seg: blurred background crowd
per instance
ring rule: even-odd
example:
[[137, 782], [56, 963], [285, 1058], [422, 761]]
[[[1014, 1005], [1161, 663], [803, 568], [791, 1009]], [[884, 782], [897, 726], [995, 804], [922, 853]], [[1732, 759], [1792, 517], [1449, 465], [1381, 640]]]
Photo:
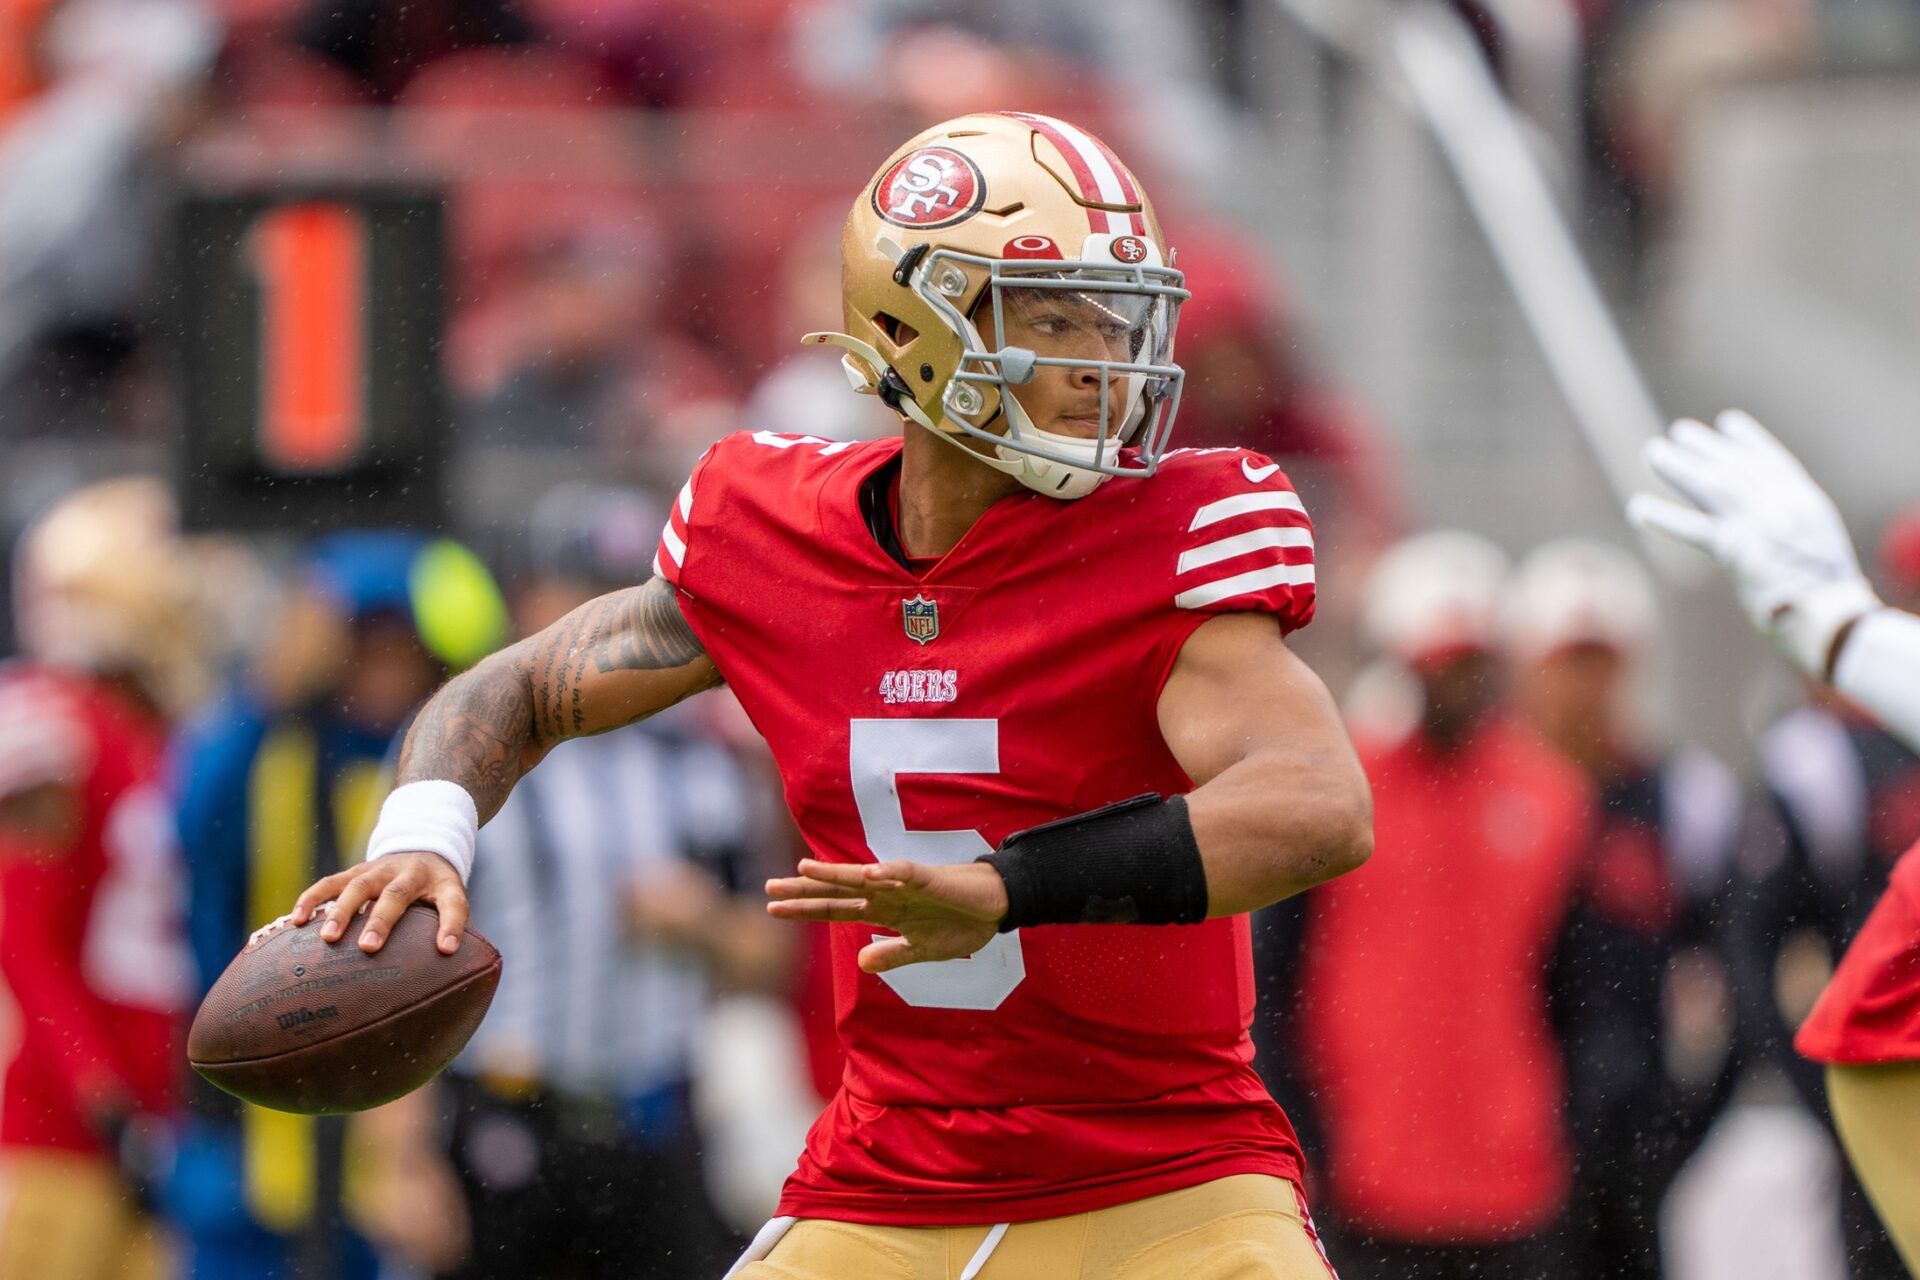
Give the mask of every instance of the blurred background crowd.
[[724, 694], [554, 753], [481, 836], [474, 921], [506, 954], [505, 984], [472, 1048], [434, 1087], [353, 1122], [260, 1112], [188, 1081], [179, 1050], [186, 1017], [234, 952], [316, 875], [360, 856], [396, 735], [434, 684], [598, 592], [646, 577], [663, 507], [703, 448], [737, 428], [865, 439], [900, 428], [797, 335], [838, 325], [837, 231], [849, 201], [891, 148], [934, 119], [1000, 106], [1061, 114], [1105, 136], [1148, 181], [1192, 292], [1177, 342], [1188, 377], [1174, 444], [1250, 446], [1283, 461], [1318, 521], [1322, 618], [1299, 643], [1348, 708], [1376, 790], [1379, 856], [1365, 869], [1259, 921], [1260, 1063], [1303, 1134], [1333, 1257], [1348, 1279], [1495, 1276], [1871, 1280], [1903, 1274], [1837, 1153], [1790, 1033], [1920, 825], [1920, 763], [1856, 710], [1780, 676], [1720, 597], [1645, 559], [1618, 519], [1615, 486], [1662, 414], [1744, 403], [1776, 427], [1841, 498], [1892, 602], [1920, 607], [1920, 474], [1900, 465], [1919, 415], [1920, 4], [1875, 0], [0, 0], [0, 532], [7, 542], [0, 703], [0, 1279], [716, 1276], [761, 1220], [838, 1068], [822, 960], [807, 933], [765, 919], [757, 886], [798, 847], [755, 733]]

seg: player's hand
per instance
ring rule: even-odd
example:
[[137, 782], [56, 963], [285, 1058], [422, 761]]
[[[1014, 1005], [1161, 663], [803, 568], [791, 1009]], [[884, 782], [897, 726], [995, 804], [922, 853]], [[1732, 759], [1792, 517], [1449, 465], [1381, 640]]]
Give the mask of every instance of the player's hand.
[[321, 937], [330, 944], [343, 938], [354, 916], [368, 903], [372, 906], [358, 936], [358, 945], [369, 954], [379, 951], [401, 914], [416, 900], [433, 903], [439, 918], [438, 950], [444, 954], [454, 954], [467, 925], [469, 910], [465, 886], [453, 865], [437, 854], [422, 851], [386, 855], [320, 879], [298, 897], [290, 919], [295, 926], [303, 925], [324, 906], [327, 914]]
[[872, 864], [835, 864], [808, 859], [798, 863], [799, 876], [768, 880], [768, 913], [781, 919], [812, 921], [862, 921], [895, 930], [900, 936], [877, 939], [862, 949], [857, 960], [862, 971], [878, 974], [909, 964], [970, 957], [996, 936], [998, 924], [1008, 910], [1005, 885], [996, 869], [982, 862], [939, 867], [903, 861]]
[[1836, 506], [1793, 455], [1748, 414], [1732, 411], [1718, 415], [1715, 429], [1693, 420], [1676, 421], [1666, 436], [1648, 442], [1644, 455], [1648, 466], [1688, 500], [1684, 503], [1646, 494], [1635, 495], [1627, 510], [1634, 524], [1666, 534], [1711, 556], [1728, 572], [1741, 603], [1757, 628], [1774, 640], [1802, 669], [1817, 677], [1825, 677], [1837, 635], [1847, 623], [1879, 607]]

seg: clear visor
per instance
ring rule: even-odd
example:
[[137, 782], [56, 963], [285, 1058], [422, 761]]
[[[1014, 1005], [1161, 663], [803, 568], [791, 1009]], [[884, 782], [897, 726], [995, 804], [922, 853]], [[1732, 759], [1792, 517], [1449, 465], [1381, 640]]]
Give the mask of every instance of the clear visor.
[[[967, 319], [938, 291], [922, 286], [920, 293], [961, 335], [965, 349], [948, 402], [960, 413], [951, 420], [968, 434], [1025, 454], [1110, 475], [1151, 475], [1167, 445], [1183, 373], [1171, 359], [1180, 303], [1187, 297], [1180, 272], [1168, 268], [1054, 261], [1040, 262], [981, 259], [936, 250], [920, 280], [943, 278], [937, 258], [991, 267], [989, 286]], [[1001, 391], [1004, 421], [975, 426], [964, 419], [984, 404], [972, 388], [991, 385]], [[1048, 416], [1049, 429], [1039, 427], [1024, 405], [1044, 403], [1069, 410]], [[1130, 444], [1137, 452], [1127, 460], [1119, 455]]]
[[[1030, 284], [999, 286], [994, 295], [993, 320], [999, 346], [1029, 349], [1043, 359], [1088, 361], [1088, 367], [1139, 362], [1157, 363], [1167, 355], [1164, 340], [1171, 332], [1171, 312], [1178, 304], [1164, 298], [1093, 287], [1066, 288], [1038, 287]], [[983, 335], [990, 343], [994, 337], [982, 324]]]

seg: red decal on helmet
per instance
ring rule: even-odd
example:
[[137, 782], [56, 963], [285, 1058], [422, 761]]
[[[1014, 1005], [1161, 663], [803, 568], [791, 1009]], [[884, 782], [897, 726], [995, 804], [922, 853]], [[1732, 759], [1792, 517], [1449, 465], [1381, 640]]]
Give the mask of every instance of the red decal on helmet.
[[1001, 256], [1007, 259], [1044, 259], [1061, 260], [1063, 255], [1057, 244], [1048, 237], [1036, 235], [1026, 235], [1009, 240], [1003, 248]]
[[915, 229], [935, 229], [954, 225], [978, 213], [985, 200], [985, 182], [979, 169], [967, 156], [951, 148], [935, 146], [920, 148], [899, 159], [881, 174], [872, 191], [873, 208], [887, 223]]
[[1143, 262], [1149, 257], [1148, 245], [1137, 236], [1124, 235], [1115, 238], [1110, 245], [1110, 250], [1113, 256], [1122, 263], [1133, 265]]
[[1021, 112], [1002, 112], [1005, 116], [1022, 121], [1049, 140], [1061, 155], [1078, 184], [1092, 231], [1116, 233], [1130, 229], [1138, 235], [1147, 233], [1143, 213], [1112, 210], [1114, 205], [1135, 205], [1141, 201], [1133, 178], [1109, 147], [1094, 135], [1053, 117]]

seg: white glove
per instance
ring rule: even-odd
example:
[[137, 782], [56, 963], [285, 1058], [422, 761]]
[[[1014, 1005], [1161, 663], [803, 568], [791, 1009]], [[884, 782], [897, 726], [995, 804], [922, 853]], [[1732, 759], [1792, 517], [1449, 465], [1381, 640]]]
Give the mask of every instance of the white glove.
[[1717, 431], [1689, 418], [1674, 423], [1667, 436], [1648, 441], [1643, 454], [1646, 464], [1693, 505], [1647, 494], [1634, 495], [1626, 509], [1630, 520], [1641, 528], [1657, 530], [1710, 555], [1728, 572], [1740, 602], [1755, 624], [1801, 668], [1817, 678], [1831, 679], [1834, 641], [1846, 624], [1882, 607], [1866, 578], [1839, 511], [1798, 460], [1750, 415], [1729, 410], [1716, 418]]

